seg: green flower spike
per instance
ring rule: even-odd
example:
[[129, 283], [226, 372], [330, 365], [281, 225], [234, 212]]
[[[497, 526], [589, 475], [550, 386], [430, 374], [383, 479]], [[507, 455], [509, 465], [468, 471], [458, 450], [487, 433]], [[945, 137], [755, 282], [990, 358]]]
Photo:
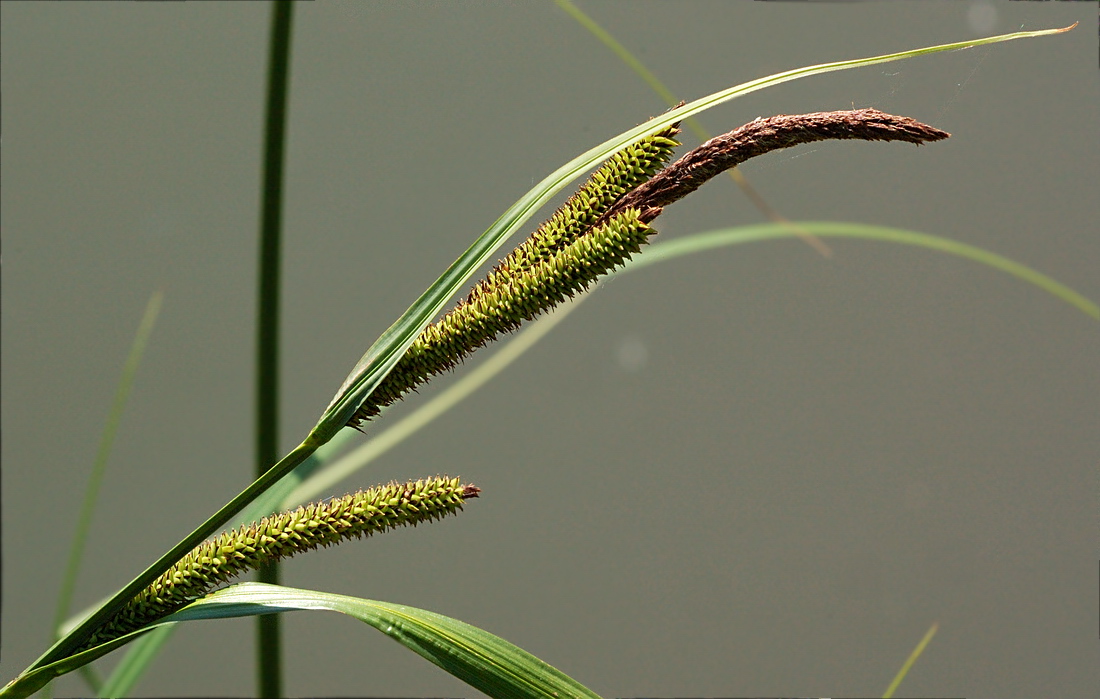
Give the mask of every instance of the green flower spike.
[[[473, 351], [501, 333], [518, 328], [521, 321], [508, 322], [487, 333], [478, 318], [499, 313], [488, 309], [489, 300], [499, 296], [526, 308], [535, 308], [529, 301], [520, 302], [513, 296], [522, 288], [532, 289], [533, 276], [522, 276], [539, 265], [555, 260], [558, 266], [565, 265], [569, 257], [558, 257], [559, 253], [589, 233], [599, 219], [627, 194], [666, 166], [679, 142], [673, 138], [679, 132], [678, 123], [633, 142], [613, 155], [547, 220], [490, 272], [450, 314], [424, 330], [390, 374], [376, 389], [369, 400], [357, 411], [348, 424], [354, 428], [379, 414], [382, 407], [389, 405], [430, 377], [452, 368]], [[553, 303], [541, 306], [522, 319], [527, 320], [587, 286], [593, 277], [581, 285], [576, 285]], [[636, 213], [608, 227], [619, 229], [639, 220]], [[508, 284], [512, 279], [518, 282], [508, 291], [495, 291], [492, 287]], [[480, 311], [460, 310], [472, 304], [479, 304]], [[509, 315], [508, 309], [502, 309], [502, 315]], [[644, 220], [649, 221], [657, 214], [652, 214]], [[651, 207], [637, 207], [644, 212]], [[615, 261], [607, 270], [620, 263]], [[545, 277], [548, 271], [537, 273]]]
[[673, 125], [628, 145], [610, 158], [546, 221], [497, 266], [494, 272], [501, 273], [508, 271], [517, 273], [547, 259], [553, 254], [587, 233], [601, 216], [626, 194], [645, 182], [668, 163], [675, 148], [681, 144], [673, 138], [679, 131], [678, 125]]
[[378, 414], [381, 407], [396, 401], [405, 393], [434, 375], [454, 367], [472, 352], [502, 334], [519, 328], [524, 321], [529, 320], [589, 287], [596, 279], [621, 265], [657, 232], [646, 224], [660, 213], [660, 209], [650, 208], [642, 212], [628, 208], [547, 258], [518, 273], [502, 264], [475, 286], [467, 298], [441, 319], [424, 330], [387, 378], [357, 412], [352, 422], [353, 426]]
[[201, 544], [139, 594], [113, 618], [94, 632], [81, 649], [88, 648], [119, 637], [173, 612], [207, 593], [214, 587], [263, 564], [322, 546], [327, 547], [355, 537], [359, 538], [403, 526], [436, 520], [461, 511], [465, 499], [478, 497], [479, 487], [461, 483], [458, 478], [437, 477], [402, 484], [394, 483], [299, 507], [229, 531]]

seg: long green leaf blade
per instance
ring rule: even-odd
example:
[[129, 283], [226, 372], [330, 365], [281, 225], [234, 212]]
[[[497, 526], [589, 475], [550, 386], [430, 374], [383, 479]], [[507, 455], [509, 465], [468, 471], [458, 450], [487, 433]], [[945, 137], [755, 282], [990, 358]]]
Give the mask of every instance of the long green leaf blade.
[[755, 80], [708, 95], [626, 131], [585, 152], [549, 175], [508, 209], [487, 231], [480, 236], [368, 350], [345, 380], [308, 439], [306, 444], [322, 444], [342, 428], [397, 362], [417, 336], [488, 258], [543, 205], [566, 185], [622, 147], [640, 137], [733, 99], [767, 87], [814, 75], [890, 62], [923, 55], [1064, 32], [1073, 26], [1059, 29], [1019, 32], [912, 50], [868, 58], [847, 60], [790, 70]]
[[100, 487], [105, 474], [112, 446], [119, 427], [130, 392], [135, 381], [137, 372], [163, 302], [163, 291], [153, 293], [148, 301], [117, 386], [114, 400], [106, 423], [104, 427], [85, 495], [78, 518], [78, 523], [58, 598], [55, 620], [52, 629], [54, 640], [60, 637], [58, 630], [69, 611], [77, 577]]
[[[981, 263], [1007, 273], [1040, 288], [1095, 319], [1100, 320], [1100, 308], [1097, 304], [1061, 283], [1024, 265], [987, 250], [938, 236], [889, 227], [843, 222], [796, 222], [799, 227], [821, 237], [841, 237], [860, 238], [915, 246], [947, 253]], [[683, 239], [654, 244], [646, 253], [632, 260], [621, 272], [639, 269], [671, 258], [733, 244], [795, 236], [789, 228], [779, 224], [759, 224], [751, 226], [723, 229], [702, 233]]]
[[598, 699], [598, 695], [550, 665], [503, 639], [459, 620], [418, 608], [328, 593], [255, 583], [241, 583], [211, 594], [163, 620], [167, 622], [246, 616], [296, 610], [335, 611], [361, 620], [458, 678], [492, 697], [505, 698], [547, 698], [585, 697]]

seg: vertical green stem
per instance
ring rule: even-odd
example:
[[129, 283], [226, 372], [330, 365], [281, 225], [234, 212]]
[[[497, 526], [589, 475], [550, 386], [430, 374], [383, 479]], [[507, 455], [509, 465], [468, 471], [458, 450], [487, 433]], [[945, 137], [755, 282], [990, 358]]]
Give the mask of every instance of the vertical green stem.
[[[293, 3], [289, 0], [273, 3], [265, 121], [258, 301], [256, 377], [255, 476], [260, 477], [278, 458], [280, 292], [282, 195], [283, 191], [287, 100]], [[279, 697], [282, 685], [280, 619], [278, 615], [257, 616], [257, 650], [258, 694], [262, 697]], [[279, 564], [271, 563], [259, 568], [257, 578], [260, 582], [279, 584]]]

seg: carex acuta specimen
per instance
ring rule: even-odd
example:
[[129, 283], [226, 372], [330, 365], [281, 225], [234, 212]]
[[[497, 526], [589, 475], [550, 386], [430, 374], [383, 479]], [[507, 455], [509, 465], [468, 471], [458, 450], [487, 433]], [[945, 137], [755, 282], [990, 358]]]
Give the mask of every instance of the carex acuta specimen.
[[[670, 204], [690, 194], [714, 176], [757, 155], [805, 143], [835, 139], [904, 141], [916, 144], [944, 139], [949, 134], [913, 120], [868, 109], [758, 119], [708, 141], [670, 164], [678, 130], [676, 125], [658, 130], [623, 148], [608, 160], [557, 211], [471, 289], [466, 298], [422, 332], [388, 376], [348, 422], [356, 428], [429, 378], [453, 367], [478, 348], [585, 289], [637, 253], [656, 232], [649, 224]], [[464, 500], [478, 496], [478, 487], [444, 477], [382, 486], [272, 516], [204, 542], [145, 589], [91, 635], [82, 647], [86, 649], [141, 627], [176, 610], [246, 570], [306, 550], [446, 516], [461, 510]]]

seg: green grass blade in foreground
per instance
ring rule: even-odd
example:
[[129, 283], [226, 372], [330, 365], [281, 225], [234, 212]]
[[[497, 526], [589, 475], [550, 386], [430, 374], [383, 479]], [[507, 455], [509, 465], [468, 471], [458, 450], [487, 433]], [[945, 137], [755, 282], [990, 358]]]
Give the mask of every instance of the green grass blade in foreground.
[[642, 136], [735, 98], [765, 88], [801, 78], [842, 70], [879, 64], [933, 53], [1064, 32], [1072, 27], [1016, 33], [988, 37], [867, 58], [842, 61], [795, 69], [755, 80], [708, 95], [637, 126], [587, 151], [549, 175], [508, 209], [487, 231], [480, 236], [368, 350], [345, 380], [305, 443], [314, 445], [324, 443], [342, 428], [398, 361], [417, 336], [496, 249], [554, 195], [568, 184], [625, 145]]
[[21, 699], [38, 691], [56, 678], [74, 671], [119, 648], [145, 633], [147, 629], [142, 629], [91, 649], [48, 663], [43, 663], [19, 675], [0, 690], [0, 699]]
[[560, 671], [499, 637], [453, 618], [416, 608], [334, 594], [254, 583], [241, 583], [213, 593], [166, 618], [165, 622], [220, 618], [297, 610], [332, 611], [343, 613], [363, 621], [466, 683], [492, 697], [540, 697], [553, 698], [598, 696]]
[[909, 656], [883, 695], [883, 699], [892, 699], [894, 693], [910, 670], [932, 639], [938, 629], [938, 622], [934, 622], [930, 628]]
[[[798, 226], [818, 236], [859, 238], [910, 245], [936, 250], [981, 263], [1012, 275], [1049, 293], [1095, 319], [1100, 321], [1100, 306], [1073, 290], [1049, 277], [1007, 258], [971, 245], [932, 235], [888, 227], [839, 222], [796, 222]], [[716, 230], [698, 234], [682, 239], [654, 244], [642, 255], [632, 260], [620, 273], [638, 269], [672, 258], [734, 244], [789, 237], [793, 235], [792, 231], [778, 224], [760, 224], [751, 226]]]

